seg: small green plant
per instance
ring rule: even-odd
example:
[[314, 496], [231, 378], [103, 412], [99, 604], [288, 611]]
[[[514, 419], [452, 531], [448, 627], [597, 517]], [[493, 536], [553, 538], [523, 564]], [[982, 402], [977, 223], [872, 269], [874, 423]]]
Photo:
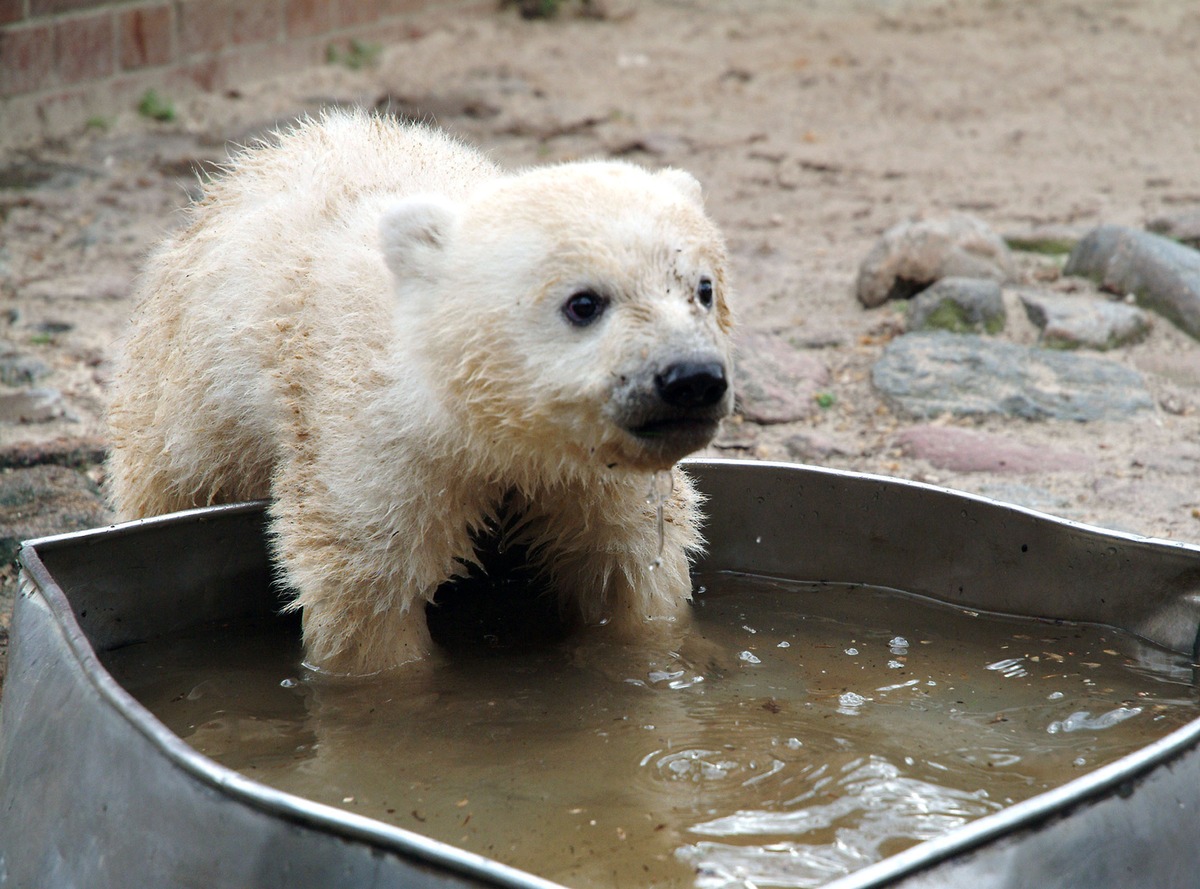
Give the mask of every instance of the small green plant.
[[143, 95], [137, 106], [138, 113], [146, 118], [162, 122], [169, 122], [175, 120], [176, 116], [175, 106], [171, 100], [158, 94], [154, 89], [148, 89]]
[[43, 332], [34, 334], [30, 337], [29, 342], [33, 345], [49, 345], [54, 343], [54, 336], [50, 333]]
[[833, 406], [836, 402], [836, 398], [834, 394], [826, 392], [816, 393], [814, 398], [818, 406], [822, 409], [827, 409]]
[[562, 0], [502, 0], [501, 7], [517, 6], [520, 16], [526, 19], [551, 18], [557, 15], [562, 4]]
[[95, 130], [103, 133], [108, 131], [112, 124], [112, 118], [101, 115], [93, 115], [86, 120], [85, 127], [88, 130]]
[[327, 47], [326, 58], [330, 64], [340, 64], [351, 70], [360, 70], [377, 64], [382, 48], [381, 44], [369, 43], [353, 39], [349, 41], [345, 51], [340, 50], [336, 45], [331, 44]]

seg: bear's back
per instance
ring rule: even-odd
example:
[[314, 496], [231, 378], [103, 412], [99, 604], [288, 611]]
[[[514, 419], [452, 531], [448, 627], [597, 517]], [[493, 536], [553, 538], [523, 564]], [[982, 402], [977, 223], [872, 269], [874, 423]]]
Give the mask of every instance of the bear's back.
[[403, 123], [391, 118], [350, 111], [329, 111], [317, 118], [303, 121], [291, 130], [236, 152], [229, 165], [229, 175], [216, 178], [208, 188], [201, 206], [266, 201], [286, 195], [302, 203], [305, 199], [328, 212], [371, 195], [400, 195], [431, 192], [461, 199], [483, 181], [498, 175], [498, 169], [481, 154], [444, 133], [419, 124]]

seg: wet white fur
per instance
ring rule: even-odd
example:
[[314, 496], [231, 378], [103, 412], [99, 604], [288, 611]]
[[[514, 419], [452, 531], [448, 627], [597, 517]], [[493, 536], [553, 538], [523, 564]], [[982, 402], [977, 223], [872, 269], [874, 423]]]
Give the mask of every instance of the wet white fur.
[[[505, 522], [544, 568], [567, 610], [586, 623], [607, 619], [634, 635], [683, 618], [690, 593], [687, 553], [699, 547], [697, 495], [677, 468], [676, 493], [667, 505], [666, 559], [655, 571], [656, 527], [646, 497], [651, 472], [669, 465], [616, 425], [620, 385], [663, 356], [713, 349], [728, 358], [730, 325], [721, 237], [703, 212], [696, 180], [676, 170], [653, 174], [625, 163], [569, 163], [511, 175], [436, 130], [341, 112], [302, 124], [277, 142], [243, 151], [191, 210], [188, 225], [153, 254], [141, 282], [141, 301], [111, 398], [111, 494], [124, 518], [268, 496], [274, 551], [302, 612], [309, 660], [334, 672], [369, 674], [430, 653], [423, 604], [473, 556], [471, 532]], [[562, 316], [561, 302], [581, 287], [601, 287], [615, 297], [603, 324], [574, 329]], [[711, 311], [697, 305], [689, 289], [701, 273], [714, 279], [718, 299]]]

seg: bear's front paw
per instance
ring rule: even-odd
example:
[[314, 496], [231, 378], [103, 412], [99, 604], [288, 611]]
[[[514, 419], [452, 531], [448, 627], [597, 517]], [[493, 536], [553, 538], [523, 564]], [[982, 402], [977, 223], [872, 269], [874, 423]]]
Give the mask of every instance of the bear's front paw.
[[372, 676], [428, 659], [435, 651], [422, 606], [413, 606], [402, 612], [396, 609], [376, 614], [365, 607], [340, 610], [311, 607], [304, 609], [303, 630], [306, 655], [305, 666], [321, 674], [339, 676]]

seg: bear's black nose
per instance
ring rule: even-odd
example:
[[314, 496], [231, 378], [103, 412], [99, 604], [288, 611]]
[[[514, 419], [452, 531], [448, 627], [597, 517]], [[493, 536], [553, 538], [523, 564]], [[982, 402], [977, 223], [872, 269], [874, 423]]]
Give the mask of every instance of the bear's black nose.
[[680, 362], [669, 366], [655, 377], [656, 388], [661, 399], [670, 406], [682, 408], [697, 408], [711, 406], [721, 400], [728, 387], [724, 365], [718, 362]]

